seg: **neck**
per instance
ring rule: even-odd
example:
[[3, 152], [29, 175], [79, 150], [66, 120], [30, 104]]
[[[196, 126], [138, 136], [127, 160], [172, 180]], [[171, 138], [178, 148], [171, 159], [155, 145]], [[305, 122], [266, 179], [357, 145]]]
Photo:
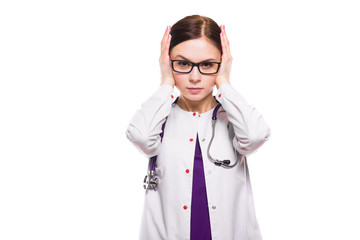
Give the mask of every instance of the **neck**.
[[177, 103], [180, 108], [186, 111], [193, 112], [197, 112], [200, 114], [201, 114], [210, 110], [216, 106], [218, 104], [212, 95], [212, 91], [208, 96], [203, 99], [199, 101], [192, 101], [186, 98], [182, 95], [180, 95], [178, 100]]

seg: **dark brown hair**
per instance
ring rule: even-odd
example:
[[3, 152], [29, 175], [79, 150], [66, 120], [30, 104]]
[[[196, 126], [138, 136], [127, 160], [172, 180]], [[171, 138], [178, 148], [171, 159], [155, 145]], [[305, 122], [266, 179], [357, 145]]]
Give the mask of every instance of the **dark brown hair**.
[[188, 40], [200, 38], [204, 36], [210, 40], [219, 50], [222, 56], [222, 49], [220, 36], [221, 30], [219, 26], [215, 21], [208, 17], [197, 15], [192, 15], [183, 18], [175, 23], [171, 28], [170, 34], [172, 35], [169, 50], [169, 55], [172, 48], [181, 43]]

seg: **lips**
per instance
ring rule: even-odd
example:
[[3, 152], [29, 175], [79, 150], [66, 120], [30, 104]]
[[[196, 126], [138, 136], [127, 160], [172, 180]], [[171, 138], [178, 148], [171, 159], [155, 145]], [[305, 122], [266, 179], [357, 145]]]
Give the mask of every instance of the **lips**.
[[201, 91], [203, 89], [201, 88], [188, 88], [190, 92], [195, 93], [197, 93]]

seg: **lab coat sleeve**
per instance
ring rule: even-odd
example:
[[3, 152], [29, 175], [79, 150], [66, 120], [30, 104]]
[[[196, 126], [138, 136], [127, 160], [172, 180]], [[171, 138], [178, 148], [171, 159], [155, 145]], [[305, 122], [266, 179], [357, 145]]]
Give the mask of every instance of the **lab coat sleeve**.
[[136, 148], [148, 158], [156, 155], [160, 152], [161, 138], [160, 134], [162, 131], [162, 125], [165, 121], [171, 110], [172, 104], [176, 98], [174, 94], [173, 95], [174, 88], [168, 84], [162, 84], [151, 97], [144, 102], [139, 110], [137, 110], [132, 118], [126, 131], [126, 135], [130, 142], [134, 144]]
[[232, 123], [234, 131], [233, 145], [236, 150], [242, 155], [247, 156], [255, 151], [266, 141], [270, 139], [270, 135], [271, 131], [269, 127], [260, 113], [256, 109], [256, 108], [248, 104], [244, 97], [229, 83], [222, 83], [219, 88], [217, 93], [216, 98], [221, 104], [223, 108], [226, 112], [227, 117], [230, 123]]

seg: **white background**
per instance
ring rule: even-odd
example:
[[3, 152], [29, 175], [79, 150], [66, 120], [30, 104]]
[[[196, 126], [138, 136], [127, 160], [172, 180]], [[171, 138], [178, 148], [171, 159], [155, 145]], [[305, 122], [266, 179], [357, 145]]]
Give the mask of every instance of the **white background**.
[[357, 1], [327, 1], [313, 0], [291, 1], [132, 1], [17, 1], [0, 2], [0, 239], [63, 239], [70, 240], [87, 239], [137, 239], [144, 197], [142, 182], [147, 169], [148, 160], [127, 140], [125, 133], [130, 119], [143, 102], [160, 86], [160, 43], [166, 27], [189, 15], [198, 14], [210, 17], [219, 24], [225, 24], [233, 58], [231, 84], [262, 114], [272, 131], [271, 139], [248, 159], [258, 219], [264, 240], [278, 240], [359, 239], [360, 201], [359, 107], [360, 53], [360, 9]]

